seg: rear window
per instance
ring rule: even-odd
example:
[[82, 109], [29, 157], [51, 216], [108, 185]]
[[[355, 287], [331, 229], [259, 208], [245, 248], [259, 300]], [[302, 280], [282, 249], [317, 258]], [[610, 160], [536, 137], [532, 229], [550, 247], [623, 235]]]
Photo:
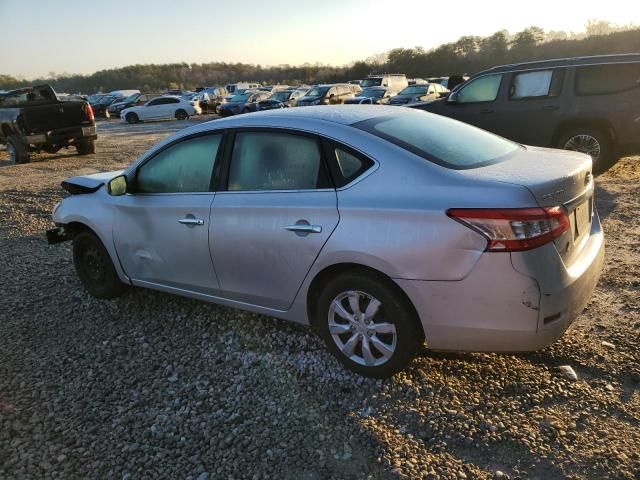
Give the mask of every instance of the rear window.
[[576, 67], [575, 91], [577, 95], [593, 95], [618, 93], [636, 88], [640, 86], [640, 63], [621, 63], [617, 64], [607, 64]]
[[522, 147], [518, 144], [470, 125], [441, 116], [421, 111], [412, 110], [398, 115], [373, 118], [351, 125], [388, 141], [439, 165], [453, 169], [466, 169], [475, 168], [499, 162], [510, 156]]

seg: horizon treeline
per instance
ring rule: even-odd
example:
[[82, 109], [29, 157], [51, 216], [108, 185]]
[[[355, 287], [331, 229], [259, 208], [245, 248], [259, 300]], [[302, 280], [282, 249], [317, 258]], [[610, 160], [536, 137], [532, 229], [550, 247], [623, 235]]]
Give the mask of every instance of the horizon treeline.
[[207, 63], [138, 64], [119, 68], [101, 70], [89, 75], [51, 73], [48, 78], [28, 80], [0, 74], [0, 90], [8, 90], [25, 86], [50, 83], [57, 92], [79, 93], [107, 92], [118, 89], [137, 89], [150, 92], [174, 88], [192, 89], [201, 86], [210, 86], [242, 81], [256, 81], [265, 84], [301, 84], [330, 83], [362, 78], [370, 73], [404, 73], [410, 78], [425, 78], [461, 74], [471, 74], [496, 65], [546, 59], [605, 54], [634, 53], [640, 52], [640, 26], [615, 27], [607, 22], [594, 20], [587, 23], [585, 32], [578, 34], [555, 31], [546, 32], [541, 28], [533, 26], [511, 35], [507, 30], [501, 30], [487, 37], [463, 36], [455, 42], [444, 44], [427, 51], [421, 47], [399, 48], [344, 66], [335, 66], [316, 64], [266, 66], [238, 63], [213, 62]]

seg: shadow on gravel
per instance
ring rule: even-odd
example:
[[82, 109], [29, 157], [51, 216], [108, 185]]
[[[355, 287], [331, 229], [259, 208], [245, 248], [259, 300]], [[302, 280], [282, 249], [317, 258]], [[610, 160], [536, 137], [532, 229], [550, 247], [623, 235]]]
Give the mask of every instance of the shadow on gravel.
[[608, 218], [616, 208], [617, 204], [617, 195], [608, 191], [601, 183], [596, 183], [595, 196], [597, 210], [601, 220]]

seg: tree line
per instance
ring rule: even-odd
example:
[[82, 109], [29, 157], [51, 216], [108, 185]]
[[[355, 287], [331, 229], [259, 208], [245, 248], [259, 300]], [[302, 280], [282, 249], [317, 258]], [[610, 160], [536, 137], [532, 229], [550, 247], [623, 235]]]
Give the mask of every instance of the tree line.
[[192, 89], [199, 86], [222, 85], [239, 81], [258, 81], [267, 84], [301, 84], [330, 83], [362, 78], [371, 73], [404, 73], [409, 77], [427, 78], [457, 74], [471, 74], [496, 65], [526, 61], [578, 56], [640, 52], [640, 27], [633, 25], [618, 28], [604, 21], [590, 21], [581, 35], [555, 31], [547, 32], [535, 25], [512, 35], [504, 29], [486, 37], [462, 36], [455, 42], [444, 44], [430, 50], [421, 47], [396, 49], [344, 66], [335, 66], [316, 64], [266, 66], [238, 63], [213, 62], [209, 63], [138, 64], [119, 68], [101, 70], [90, 75], [51, 74], [48, 78], [26, 80], [0, 74], [0, 90], [7, 90], [24, 86], [50, 83], [57, 92], [84, 93], [134, 88], [151, 92], [174, 88]]

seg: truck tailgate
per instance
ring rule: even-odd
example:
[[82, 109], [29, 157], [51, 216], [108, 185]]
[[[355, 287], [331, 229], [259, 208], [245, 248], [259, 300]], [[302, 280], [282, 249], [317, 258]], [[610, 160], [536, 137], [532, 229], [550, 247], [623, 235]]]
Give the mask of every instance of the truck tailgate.
[[25, 108], [22, 114], [25, 126], [29, 133], [43, 133], [48, 131], [78, 126], [88, 121], [83, 106], [83, 102], [62, 102], [58, 103], [35, 106]]

